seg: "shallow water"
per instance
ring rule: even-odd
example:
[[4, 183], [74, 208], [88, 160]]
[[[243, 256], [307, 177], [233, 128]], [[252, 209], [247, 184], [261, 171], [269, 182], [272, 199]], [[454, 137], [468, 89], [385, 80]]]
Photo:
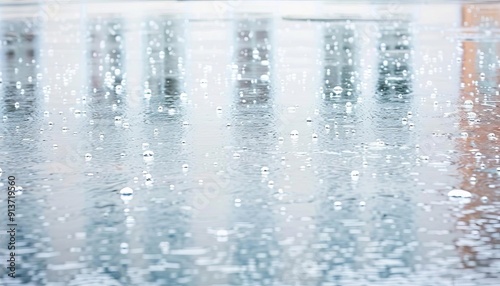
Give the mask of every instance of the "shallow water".
[[[498, 285], [500, 268], [499, 203], [500, 187], [499, 50], [498, 26], [487, 17], [500, 18], [500, 8], [473, 26], [425, 22], [423, 14], [436, 8], [424, 4], [422, 15], [405, 18], [372, 18], [236, 13], [218, 18], [191, 17], [185, 14], [156, 12], [144, 17], [84, 12], [85, 18], [26, 22], [21, 16], [1, 18], [0, 121], [1, 188], [7, 189], [9, 175], [16, 177], [16, 279], [10, 278], [4, 266], [0, 272], [0, 285], [307, 285]], [[0, 198], [2, 262], [7, 255], [7, 193]], [[459, 3], [442, 8], [460, 12]]]

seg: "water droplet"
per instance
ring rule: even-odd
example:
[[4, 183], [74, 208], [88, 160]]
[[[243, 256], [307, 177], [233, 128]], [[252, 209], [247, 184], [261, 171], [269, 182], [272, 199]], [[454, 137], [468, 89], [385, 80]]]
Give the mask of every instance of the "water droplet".
[[360, 175], [359, 171], [355, 170], [351, 171], [351, 177], [354, 181], [355, 180], [359, 179], [359, 175]]
[[143, 152], [143, 156], [144, 160], [145, 160], [149, 161], [154, 159], [154, 152], [150, 150], [147, 150]]
[[459, 189], [455, 189], [448, 192], [448, 196], [451, 200], [458, 201], [462, 203], [466, 203], [470, 202], [472, 195], [470, 192], [463, 190]]
[[481, 197], [481, 202], [486, 203], [489, 201], [488, 197], [484, 196]]
[[333, 89], [333, 92], [337, 95], [341, 94], [343, 90], [343, 88], [339, 86], [335, 86]]
[[315, 140], [319, 139], [318, 138], [318, 135], [315, 133], [312, 134], [312, 139]]
[[14, 106], [17, 110], [20, 106], [20, 103], [19, 102], [15, 102]]
[[149, 99], [151, 98], [152, 94], [152, 93], [151, 89], [145, 89], [144, 94], [144, 98]]
[[189, 168], [188, 164], [183, 164], [182, 166], [182, 170], [185, 172], [187, 172]]
[[296, 130], [292, 130], [290, 134], [291, 138], [294, 139], [298, 139], [299, 135], [299, 132]]
[[200, 86], [203, 88], [207, 88], [208, 85], [208, 81], [205, 79], [201, 79], [200, 82]]
[[469, 109], [473, 108], [474, 104], [472, 100], [466, 100], [464, 103], [464, 107], [468, 109]]
[[338, 201], [336, 201], [335, 200], [334, 205], [335, 210], [340, 210], [342, 207], [342, 202]]
[[127, 254], [129, 251], [129, 247], [127, 243], [124, 242], [120, 244], [120, 253], [123, 254]]
[[85, 159], [86, 161], [90, 161], [92, 159], [92, 155], [90, 153], [86, 153], [85, 155]]
[[120, 190], [120, 196], [124, 203], [127, 204], [133, 197], [133, 192], [134, 192], [132, 188], [128, 187], [125, 187]]
[[122, 94], [123, 91], [123, 87], [121, 85], [117, 85], [115, 88], [116, 95], [117, 94]]
[[268, 175], [269, 173], [269, 168], [265, 166], [261, 168], [261, 174], [264, 175]]

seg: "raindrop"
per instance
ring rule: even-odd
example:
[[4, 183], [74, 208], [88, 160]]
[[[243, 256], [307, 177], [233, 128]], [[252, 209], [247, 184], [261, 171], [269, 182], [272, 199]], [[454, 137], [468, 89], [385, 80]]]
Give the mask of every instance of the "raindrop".
[[127, 254], [129, 251], [129, 247], [127, 243], [124, 242], [120, 244], [120, 253], [123, 254]]
[[151, 98], [152, 93], [151, 89], [145, 89], [144, 94], [144, 98], [149, 99]]
[[342, 208], [342, 202], [338, 201], [335, 201], [334, 204], [335, 209], [338, 210]]
[[354, 169], [351, 173], [351, 177], [354, 181], [355, 180], [359, 179], [359, 171], [355, 170]]
[[299, 135], [299, 132], [296, 130], [292, 130], [290, 134], [291, 138], [294, 139], [298, 139]]
[[187, 172], [189, 168], [188, 164], [183, 164], [182, 166], [182, 170], [185, 172]]
[[90, 161], [92, 159], [92, 155], [90, 153], [86, 153], [85, 155], [85, 159], [86, 161]]
[[154, 159], [154, 152], [150, 150], [148, 150], [143, 152], [143, 156], [144, 160], [149, 161]]
[[464, 190], [459, 189], [455, 189], [448, 192], [448, 196], [451, 200], [458, 201], [462, 203], [466, 203], [469, 202], [472, 196], [473, 195], [469, 192]]
[[471, 109], [474, 105], [473, 101], [471, 100], [466, 100], [464, 103], [464, 107], [468, 109]]
[[339, 86], [335, 86], [333, 89], [333, 92], [337, 95], [341, 94], [343, 90], [343, 88]]
[[200, 82], [200, 86], [203, 88], [207, 88], [208, 85], [208, 81], [205, 79], [201, 79]]
[[269, 173], [269, 168], [265, 166], [261, 168], [261, 174], [264, 175], [268, 175]]
[[133, 197], [133, 189], [129, 187], [126, 187], [120, 190], [120, 196], [124, 203], [127, 204]]

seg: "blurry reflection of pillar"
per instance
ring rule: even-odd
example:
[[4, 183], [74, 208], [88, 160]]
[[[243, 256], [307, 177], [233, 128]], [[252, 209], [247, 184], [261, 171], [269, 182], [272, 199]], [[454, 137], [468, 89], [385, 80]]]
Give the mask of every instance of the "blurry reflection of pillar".
[[[90, 19], [84, 24], [87, 33], [86, 44], [86, 83], [89, 87], [85, 96], [85, 110], [88, 117], [83, 128], [79, 126], [79, 136], [86, 136], [73, 143], [78, 144], [79, 160], [83, 161], [80, 168], [90, 171], [84, 160], [85, 151], [93, 153], [93, 159], [87, 165], [93, 166], [94, 162], [99, 162], [106, 172], [101, 173], [98, 169], [92, 168], [93, 177], [87, 176], [88, 180], [97, 180], [108, 186], [114, 186], [106, 190], [93, 188], [92, 183], [83, 183], [77, 191], [84, 193], [85, 207], [82, 211], [82, 215], [85, 219], [85, 245], [81, 251], [87, 256], [81, 262], [85, 264], [86, 269], [75, 276], [71, 283], [83, 283], [78, 279], [93, 279], [97, 280], [102, 279], [111, 285], [116, 285], [118, 281], [127, 282], [126, 271], [126, 265], [120, 262], [122, 258], [120, 248], [125, 230], [123, 219], [123, 209], [118, 206], [119, 200], [109, 193], [118, 192], [116, 182], [127, 180], [126, 175], [122, 170], [123, 164], [115, 159], [120, 158], [119, 152], [124, 149], [126, 142], [121, 126], [114, 128], [109, 127], [116, 123], [115, 117], [122, 115], [127, 108], [127, 101], [125, 95], [126, 79], [125, 55], [124, 22], [118, 18], [102, 18], [95, 17]], [[110, 150], [114, 150], [114, 154], [99, 152], [102, 140], [106, 140]]]
[[[276, 258], [280, 248], [274, 237], [275, 225], [272, 210], [269, 206], [269, 202], [273, 201], [271, 192], [267, 186], [267, 182], [273, 175], [279, 171], [279, 167], [271, 157], [269, 153], [273, 150], [276, 136], [275, 121], [272, 104], [273, 50], [273, 20], [259, 15], [246, 20], [235, 20], [236, 39], [234, 55], [236, 85], [233, 92], [235, 106], [232, 115], [233, 144], [241, 157], [232, 166], [228, 171], [232, 177], [245, 177], [252, 186], [252, 192], [247, 191], [248, 186], [231, 184], [231, 188], [234, 198], [239, 206], [234, 208], [231, 219], [236, 227], [234, 231], [239, 234], [234, 238], [235, 244], [232, 256], [233, 263], [241, 267], [240, 271], [230, 276], [230, 284], [239, 285], [274, 285], [279, 271]], [[267, 171], [262, 171], [259, 166], [269, 168], [269, 177], [266, 177]]]
[[[17, 189], [15, 203], [16, 207], [15, 211], [17, 227], [16, 238], [16, 262], [20, 261], [16, 269], [16, 278], [21, 283], [41, 285], [47, 283], [46, 274], [47, 261], [38, 254], [46, 252], [52, 247], [46, 238], [47, 228], [39, 221], [44, 209], [43, 196], [40, 192], [33, 191], [39, 188], [39, 182], [30, 181], [29, 174], [36, 173], [29, 162], [44, 162], [44, 150], [41, 146], [32, 142], [40, 142], [40, 117], [43, 117], [43, 99], [40, 95], [38, 73], [40, 72], [37, 66], [40, 60], [40, 31], [38, 25], [26, 25], [25, 21], [14, 19], [2, 21], [0, 28], [0, 115], [2, 128], [0, 144], [3, 174], [1, 178], [6, 187], [7, 176], [15, 176]], [[5, 271], [1, 271], [0, 284], [7, 285], [13, 281]], [[7, 202], [6, 196], [0, 209], [3, 213], [7, 213]], [[0, 256], [8, 258], [6, 246], [0, 252]], [[7, 245], [6, 236], [2, 236], [2, 244]], [[2, 223], [7, 221], [2, 218]], [[7, 226], [3, 224], [2, 229]]]
[[[463, 206], [467, 211], [459, 217], [459, 227], [474, 230], [469, 233], [464, 233], [465, 239], [474, 241], [474, 243], [464, 244], [457, 242], [463, 266], [467, 268], [481, 269], [487, 273], [498, 272], [495, 263], [495, 248], [500, 242], [495, 226], [490, 219], [498, 216], [497, 209], [491, 204], [499, 199], [498, 187], [500, 183], [499, 174], [494, 170], [500, 166], [497, 158], [499, 150], [497, 141], [500, 134], [499, 120], [500, 106], [497, 98], [499, 93], [498, 88], [500, 81], [500, 71], [498, 65], [498, 56], [500, 52], [500, 46], [498, 41], [492, 41], [491, 37], [495, 37], [494, 30], [498, 30], [500, 19], [500, 4], [477, 4], [473, 5], [464, 5], [462, 9], [462, 25], [472, 31], [471, 39], [462, 42], [463, 55], [462, 60], [462, 96], [458, 103], [460, 116], [460, 130], [468, 133], [467, 139], [460, 139], [458, 144], [465, 156], [460, 156], [460, 170], [463, 180], [459, 188], [469, 191], [475, 195], [470, 203]], [[473, 108], [462, 108], [467, 100], [473, 101]]]
[[154, 180], [152, 188], [162, 189], [162, 195], [158, 198], [159, 202], [149, 205], [147, 213], [137, 218], [137, 225], [142, 227], [134, 229], [131, 237], [140, 237], [140, 243], [136, 240], [137, 247], [144, 247], [144, 254], [152, 257], [134, 265], [140, 269], [150, 269], [144, 277], [146, 283], [158, 283], [168, 285], [177, 285], [183, 280], [191, 280], [193, 260], [190, 256], [176, 255], [170, 255], [168, 250], [187, 249], [190, 245], [190, 238], [185, 235], [189, 230], [189, 216], [184, 213], [180, 206], [184, 203], [179, 200], [179, 191], [175, 189], [170, 189], [170, 185], [176, 186], [185, 181], [182, 171], [182, 162], [185, 162], [188, 152], [181, 143], [185, 135], [185, 127], [183, 123], [186, 117], [185, 98], [181, 99], [181, 95], [184, 91], [184, 62], [186, 55], [186, 42], [187, 22], [172, 15], [149, 17], [144, 23], [142, 37], [141, 54], [142, 66], [138, 67], [142, 70], [143, 91], [139, 96], [142, 103], [136, 103], [143, 108], [139, 113], [143, 114], [146, 122], [142, 119], [137, 119], [135, 124], [140, 127], [134, 138], [139, 138], [150, 145], [147, 149], [155, 152], [155, 160], [150, 164], [145, 164], [143, 168]]

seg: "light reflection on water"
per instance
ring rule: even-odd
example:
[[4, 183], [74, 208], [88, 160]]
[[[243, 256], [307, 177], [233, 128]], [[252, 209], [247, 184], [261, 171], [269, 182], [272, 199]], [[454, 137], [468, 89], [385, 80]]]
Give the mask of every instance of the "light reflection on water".
[[[289, 21], [263, 14], [220, 21], [190, 21], [167, 14], [144, 19], [117, 17], [91, 17], [81, 22], [67, 22], [76, 29], [62, 41], [60, 25], [26, 27], [26, 23], [15, 19], [2, 21], [0, 108], [4, 120], [1, 125], [2, 178], [14, 174], [23, 190], [17, 197], [19, 261], [17, 281], [31, 285], [221, 285], [472, 285], [498, 282], [498, 209], [499, 159], [497, 142], [489, 134], [498, 132], [498, 42], [465, 41], [459, 37], [442, 38], [437, 31], [422, 31], [408, 21]], [[465, 189], [474, 195], [468, 204], [449, 200], [447, 193], [454, 189]], [[1, 283], [13, 284], [3, 268]], [[462, 106], [467, 98], [475, 103], [470, 111]], [[133, 195], [119, 194], [125, 186], [133, 189]], [[153, 158], [142, 157], [145, 150], [154, 152]], [[479, 120], [466, 119], [474, 111]], [[1, 211], [6, 214], [3, 197]], [[0, 253], [7, 257], [5, 246]]]

